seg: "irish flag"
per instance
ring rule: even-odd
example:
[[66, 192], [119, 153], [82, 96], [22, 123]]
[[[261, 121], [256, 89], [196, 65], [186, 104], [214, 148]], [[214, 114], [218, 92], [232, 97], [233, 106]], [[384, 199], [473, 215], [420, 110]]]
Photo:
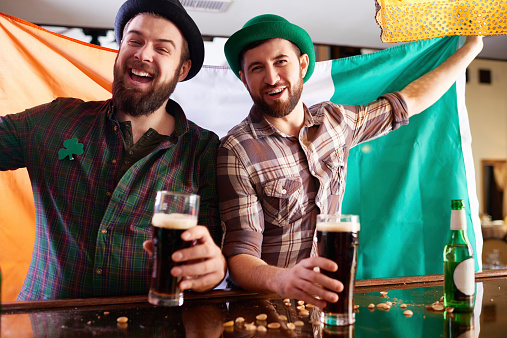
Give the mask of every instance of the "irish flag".
[[[421, 114], [411, 118], [410, 123], [384, 137], [357, 146], [351, 152], [348, 165], [348, 175], [343, 212], [359, 214], [361, 222], [358, 279], [392, 277], [442, 273], [442, 253], [450, 231], [450, 199], [464, 199], [468, 218], [468, 235], [475, 252], [476, 270], [481, 268], [482, 240], [471, 150], [471, 139], [464, 97], [465, 80], [463, 76], [438, 102]], [[79, 97], [85, 100], [102, 100], [110, 97], [115, 50], [102, 48], [57, 35], [20, 19], [0, 14], [0, 39], [2, 46], [0, 57], [0, 115], [15, 113], [61, 96]], [[459, 36], [408, 43], [370, 54], [316, 63], [315, 75], [305, 84], [304, 101], [308, 106], [323, 100], [346, 104], [363, 104], [376, 99], [381, 94], [402, 89], [405, 85], [438, 65], [456, 50], [460, 41]], [[2, 301], [13, 301], [19, 291], [31, 257], [34, 236], [35, 218], [29, 179], [25, 169], [0, 173], [0, 265], [2, 269]], [[205, 66], [194, 79], [179, 84], [172, 98], [180, 103], [191, 120], [221, 136], [247, 116], [252, 102], [243, 85], [227, 67]]]

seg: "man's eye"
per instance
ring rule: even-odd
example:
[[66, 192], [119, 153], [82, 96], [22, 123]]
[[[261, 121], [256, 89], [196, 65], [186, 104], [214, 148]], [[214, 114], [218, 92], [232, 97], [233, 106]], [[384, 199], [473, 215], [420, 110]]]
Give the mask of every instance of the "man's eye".
[[135, 40], [129, 40], [128, 42], [130, 45], [137, 46], [141, 44], [139, 41]]

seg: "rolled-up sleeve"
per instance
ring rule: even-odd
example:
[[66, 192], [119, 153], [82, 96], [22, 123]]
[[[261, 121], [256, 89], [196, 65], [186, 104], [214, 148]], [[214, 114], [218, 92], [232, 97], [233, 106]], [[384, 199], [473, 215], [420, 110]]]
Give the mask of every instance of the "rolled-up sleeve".
[[406, 102], [402, 96], [400, 92], [395, 92], [381, 95], [378, 99], [383, 98], [388, 100], [392, 108], [392, 130], [398, 129], [400, 126], [408, 124], [409, 120], [408, 108]]
[[239, 159], [235, 152], [223, 146], [218, 149], [217, 164], [217, 174], [219, 202], [221, 218], [225, 225], [225, 239], [223, 248], [223, 252], [226, 257], [242, 254], [249, 254], [256, 257], [261, 257], [261, 250], [263, 238], [264, 224], [264, 217], [261, 205], [254, 187], [253, 187], [246, 169]]

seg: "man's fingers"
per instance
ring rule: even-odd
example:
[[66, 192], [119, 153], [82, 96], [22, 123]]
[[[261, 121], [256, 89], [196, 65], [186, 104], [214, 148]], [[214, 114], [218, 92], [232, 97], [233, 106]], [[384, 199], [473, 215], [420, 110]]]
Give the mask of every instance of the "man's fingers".
[[311, 269], [312, 270], [316, 267], [322, 269], [332, 272], [333, 272], [337, 271], [338, 267], [338, 265], [333, 261], [327, 258], [321, 257], [311, 257], [301, 261], [300, 264], [307, 269]]
[[151, 256], [152, 255], [154, 251], [154, 247], [153, 242], [152, 240], [148, 240], [143, 242], [143, 246], [144, 250], [148, 252]]
[[198, 225], [189, 229], [182, 233], [181, 238], [186, 241], [191, 241], [198, 240], [202, 242], [204, 242], [210, 240], [212, 241], [212, 239], [208, 229], [204, 226], [202, 226]]
[[192, 261], [183, 265], [177, 265], [171, 269], [171, 274], [178, 277], [191, 276], [198, 276], [203, 275], [214, 272], [220, 270], [216, 267], [221, 267], [223, 264], [217, 259], [205, 259], [207, 260]]
[[[343, 284], [339, 281], [335, 279], [329, 277], [322, 273], [322, 270], [325, 270], [333, 272], [337, 271], [338, 267], [336, 263], [328, 259], [320, 257], [313, 257], [308, 259], [301, 261], [301, 266], [297, 267], [298, 266], [294, 267], [294, 273], [299, 280], [304, 280], [310, 283], [320, 285], [321, 288], [327, 289], [333, 292], [339, 292], [343, 291]], [[320, 270], [320, 272], [315, 271], [313, 267], [318, 267]], [[299, 286], [303, 291], [306, 288]]]
[[206, 259], [219, 256], [221, 255], [221, 251], [213, 242], [209, 242], [203, 243], [197, 242], [199, 243], [188, 248], [182, 249], [177, 251], [172, 254], [171, 258], [176, 262], [183, 262], [202, 259]]
[[181, 290], [192, 290], [198, 292], [203, 292], [207, 291], [212, 290], [214, 286], [219, 284], [222, 280], [224, 276], [221, 276], [217, 273], [213, 273], [211, 274], [207, 274], [196, 277], [185, 278], [180, 282], [179, 286]]

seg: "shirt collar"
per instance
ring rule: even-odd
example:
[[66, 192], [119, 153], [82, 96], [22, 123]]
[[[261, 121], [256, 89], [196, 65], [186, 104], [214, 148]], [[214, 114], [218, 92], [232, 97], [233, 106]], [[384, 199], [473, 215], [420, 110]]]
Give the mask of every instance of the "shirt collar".
[[178, 137], [186, 133], [189, 129], [189, 122], [181, 106], [176, 102], [170, 99], [169, 100], [166, 106], [166, 111], [174, 117], [175, 121], [175, 129], [174, 131]]
[[[287, 135], [281, 132], [268, 121], [264, 116], [262, 112], [258, 109], [256, 105], [253, 105], [250, 111], [248, 118], [251, 130], [254, 138], [259, 138], [275, 134], [285, 137], [287, 137]], [[306, 105], [303, 103], [305, 118], [304, 127], [310, 127], [314, 125], [320, 125], [322, 121], [323, 114], [318, 114], [313, 117]]]
[[[181, 136], [186, 133], [189, 129], [189, 122], [183, 110], [179, 104], [172, 100], [170, 98], [166, 106], [166, 112], [170, 114], [174, 117], [175, 121], [175, 128], [174, 132], [177, 137]], [[112, 100], [110, 100], [110, 108], [107, 113], [108, 118], [113, 121], [117, 121], [115, 114], [116, 109], [112, 103]]]

